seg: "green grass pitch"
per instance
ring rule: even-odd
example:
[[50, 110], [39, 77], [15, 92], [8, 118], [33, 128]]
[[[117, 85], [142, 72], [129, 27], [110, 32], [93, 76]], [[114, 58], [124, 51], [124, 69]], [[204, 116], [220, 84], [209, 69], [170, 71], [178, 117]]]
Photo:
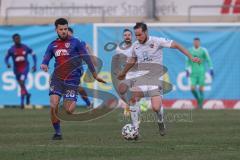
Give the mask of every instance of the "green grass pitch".
[[51, 141], [53, 130], [49, 118], [49, 109], [35, 110], [5, 109], [0, 109], [0, 160], [16, 160], [18, 159], [25, 160], [120, 160], [178, 160], [182, 159], [187, 160], [220, 160], [239, 159], [240, 155], [240, 111], [236, 110], [194, 110], [190, 111], [186, 110], [166, 110], [167, 126], [167, 136], [161, 137], [158, 133], [158, 129], [156, 124], [151, 117], [151, 112], [143, 113], [142, 122], [140, 126], [141, 139], [135, 142], [123, 140], [121, 136], [121, 128], [128, 121], [123, 119], [122, 110], [116, 110], [104, 117], [90, 122], [62, 122], [63, 141]]

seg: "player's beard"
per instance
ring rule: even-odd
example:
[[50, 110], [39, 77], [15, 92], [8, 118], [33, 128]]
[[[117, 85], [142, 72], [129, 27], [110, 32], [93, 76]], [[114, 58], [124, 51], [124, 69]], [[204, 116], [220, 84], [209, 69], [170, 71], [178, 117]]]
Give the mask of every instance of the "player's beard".
[[59, 39], [63, 40], [63, 41], [67, 39], [68, 35], [66, 33], [64, 36], [60, 36], [60, 34], [58, 34]]
[[145, 33], [146, 37], [145, 38], [143, 41], [139, 41], [139, 43], [144, 44], [148, 41], [149, 37], [146, 31]]
[[146, 37], [141, 43], [141, 44], [145, 44], [147, 42], [148, 38], [148, 36], [146, 36]]
[[125, 39], [124, 43], [128, 45], [130, 45], [132, 43], [131, 39]]

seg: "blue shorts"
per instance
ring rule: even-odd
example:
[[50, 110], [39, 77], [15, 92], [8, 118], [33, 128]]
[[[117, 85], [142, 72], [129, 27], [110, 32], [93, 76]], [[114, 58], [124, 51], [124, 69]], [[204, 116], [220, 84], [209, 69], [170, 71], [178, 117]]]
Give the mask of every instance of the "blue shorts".
[[21, 81], [19, 80], [24, 81], [27, 79], [28, 72], [24, 72], [26, 73], [15, 73], [15, 78], [16, 76], [17, 81]]
[[29, 71], [29, 67], [25, 67], [27, 68], [24, 68], [24, 70], [20, 72], [15, 68], [14, 67], [13, 71], [17, 80], [20, 81], [20, 80], [24, 81], [28, 78], [27, 77]]
[[57, 95], [61, 97], [62, 97], [62, 95], [64, 100], [68, 100], [77, 101], [78, 89], [78, 87], [79, 83], [73, 84], [75, 83], [67, 83], [66, 81], [59, 79], [55, 78], [51, 78], [50, 82], [50, 86], [49, 95]]

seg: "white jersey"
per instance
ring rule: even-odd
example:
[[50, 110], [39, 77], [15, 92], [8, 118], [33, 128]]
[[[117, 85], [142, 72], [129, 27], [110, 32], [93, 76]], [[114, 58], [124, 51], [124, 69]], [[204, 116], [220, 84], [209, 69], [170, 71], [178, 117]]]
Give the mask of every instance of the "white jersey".
[[[156, 68], [155, 69], [156, 65], [150, 65], [153, 63], [163, 65], [163, 53], [162, 49], [165, 47], [170, 48], [173, 41], [165, 38], [155, 37], [149, 36], [149, 39], [143, 44], [139, 43], [138, 41], [134, 42], [133, 47], [132, 53], [133, 55], [132, 56], [137, 58], [138, 68], [142, 73], [138, 75], [140, 75], [141, 76], [146, 74], [146, 71], [144, 74], [144, 71], [157, 70], [158, 72], [160, 68]], [[158, 88], [158, 86], [152, 85], [138, 85], [139, 89], [140, 87], [142, 91], [150, 91], [154, 90]], [[150, 82], [153, 78], [155, 76], [159, 75], [157, 73], [156, 75], [152, 75], [153, 77], [148, 77], [148, 78], [144, 80]], [[149, 64], [149, 63], [151, 64], [146, 66], [145, 64]], [[161, 82], [160, 81], [160, 86], [162, 86]], [[163, 77], [157, 77], [160, 79]], [[153, 74], [156, 72], [152, 72]]]
[[[116, 49], [116, 54], [124, 54], [127, 58], [127, 62], [131, 57], [132, 59], [132, 49], [133, 45], [129, 46], [131, 47], [126, 46], [125, 42], [122, 46], [123, 47], [119, 47], [119, 45]], [[131, 70], [127, 73], [126, 78], [127, 79], [135, 78], [137, 76], [137, 72], [135, 72], [135, 71], [137, 67], [135, 66], [131, 69], [129, 69]]]
[[128, 45], [127, 47], [125, 43], [121, 46], [123, 47], [119, 47], [119, 45], [116, 49], [116, 54], [123, 54], [128, 57], [128, 59], [132, 57], [132, 45], [128, 47]]
[[157, 63], [162, 65], [162, 59], [163, 55], [162, 48], [166, 47], [169, 48], [171, 47], [172, 41], [165, 38], [164, 38], [149, 36], [149, 39], [143, 44], [139, 43], [138, 41], [134, 42], [133, 47], [133, 52], [132, 50], [133, 57], [137, 57], [137, 60], [139, 64], [144, 63]]

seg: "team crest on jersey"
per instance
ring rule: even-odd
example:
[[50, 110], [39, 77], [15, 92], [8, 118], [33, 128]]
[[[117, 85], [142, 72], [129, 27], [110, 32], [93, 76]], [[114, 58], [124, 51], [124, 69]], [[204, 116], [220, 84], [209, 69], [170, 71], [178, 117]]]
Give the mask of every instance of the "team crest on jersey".
[[70, 43], [65, 43], [65, 47], [68, 48], [70, 47]]

